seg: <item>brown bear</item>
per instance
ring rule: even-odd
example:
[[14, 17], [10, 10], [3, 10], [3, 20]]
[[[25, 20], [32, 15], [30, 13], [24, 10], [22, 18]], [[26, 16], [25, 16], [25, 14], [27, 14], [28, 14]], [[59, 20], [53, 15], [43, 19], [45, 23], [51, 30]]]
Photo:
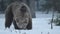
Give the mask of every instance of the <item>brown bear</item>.
[[13, 23], [13, 24], [16, 30], [17, 29], [21, 29], [19, 30], [24, 29], [30, 30], [31, 28], [32, 30], [32, 17], [30, 12], [30, 8], [27, 6], [28, 5], [22, 2], [16, 2], [18, 1], [11, 3], [13, 4], [8, 5], [8, 6], [5, 11], [5, 28], [8, 28], [6, 27], [10, 28], [11, 24]]

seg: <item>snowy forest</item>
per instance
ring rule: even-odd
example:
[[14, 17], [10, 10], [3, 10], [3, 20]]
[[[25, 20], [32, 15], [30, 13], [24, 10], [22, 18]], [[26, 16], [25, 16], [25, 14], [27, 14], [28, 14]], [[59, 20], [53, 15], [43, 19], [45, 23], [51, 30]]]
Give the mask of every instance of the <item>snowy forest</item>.
[[[60, 34], [60, 0], [0, 0], [0, 33], [3, 34]], [[26, 3], [29, 7], [31, 11], [32, 19], [32, 29], [30, 30], [15, 30], [14, 27], [13, 22], [10, 28], [5, 29], [5, 11], [8, 5], [9, 5], [14, 2], [16, 1], [20, 1]]]

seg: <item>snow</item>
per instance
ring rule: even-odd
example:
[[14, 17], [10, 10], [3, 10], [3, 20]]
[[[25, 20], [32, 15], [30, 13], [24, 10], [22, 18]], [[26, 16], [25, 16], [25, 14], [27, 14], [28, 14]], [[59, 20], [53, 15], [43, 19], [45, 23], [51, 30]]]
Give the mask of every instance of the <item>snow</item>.
[[57, 26], [53, 25], [53, 29], [51, 29], [51, 25], [49, 24], [47, 23], [49, 23], [51, 18], [52, 18], [52, 13], [47, 14], [40, 12], [36, 12], [36, 18], [32, 18], [32, 26], [33, 24], [32, 28], [33, 26], [32, 30], [14, 30], [14, 28], [12, 24], [9, 30], [8, 28], [6, 29], [5, 30], [4, 23], [5, 25], [5, 20], [4, 16], [6, 16], [4, 14], [0, 14], [0, 33], [3, 34], [60, 34], [60, 26]]

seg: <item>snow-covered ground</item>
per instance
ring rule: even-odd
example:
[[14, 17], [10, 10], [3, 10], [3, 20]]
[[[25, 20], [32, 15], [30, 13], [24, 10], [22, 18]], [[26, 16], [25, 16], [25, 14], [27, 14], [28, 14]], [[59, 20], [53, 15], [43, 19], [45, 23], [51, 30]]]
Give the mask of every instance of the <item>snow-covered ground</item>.
[[[51, 29], [51, 25], [50, 24], [48, 24], [50, 22], [50, 20], [52, 18], [52, 13], [46, 14], [41, 12], [36, 12], [36, 18], [32, 18], [32, 21], [33, 23], [32, 24], [33, 26], [32, 26], [33, 27], [32, 30], [21, 30], [19, 31], [19, 30], [16, 30], [16, 31], [14, 29], [13, 24], [10, 29], [7, 29], [5, 30], [5, 27], [4, 26], [5, 23], [4, 22], [5, 22], [4, 14], [0, 14], [0, 34], [60, 34], [60, 26], [55, 26], [53, 25], [53, 29]], [[16, 32], [16, 31], [18, 31]]]

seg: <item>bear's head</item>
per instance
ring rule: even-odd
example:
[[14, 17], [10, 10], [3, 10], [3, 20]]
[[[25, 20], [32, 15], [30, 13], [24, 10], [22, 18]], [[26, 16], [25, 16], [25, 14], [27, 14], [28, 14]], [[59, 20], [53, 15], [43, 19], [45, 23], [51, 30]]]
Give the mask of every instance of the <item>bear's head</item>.
[[27, 18], [20, 17], [16, 17], [15, 22], [16, 20], [16, 23], [19, 28], [26, 29], [27, 25], [28, 25], [29, 19]]
[[[27, 16], [29, 16], [27, 12], [27, 8], [24, 6], [21, 7], [21, 9], [20, 7], [16, 13], [15, 18], [14, 18], [18, 27], [24, 29], [27, 27], [29, 21], [29, 17]], [[19, 15], [19, 13], [20, 13], [20, 14]]]

